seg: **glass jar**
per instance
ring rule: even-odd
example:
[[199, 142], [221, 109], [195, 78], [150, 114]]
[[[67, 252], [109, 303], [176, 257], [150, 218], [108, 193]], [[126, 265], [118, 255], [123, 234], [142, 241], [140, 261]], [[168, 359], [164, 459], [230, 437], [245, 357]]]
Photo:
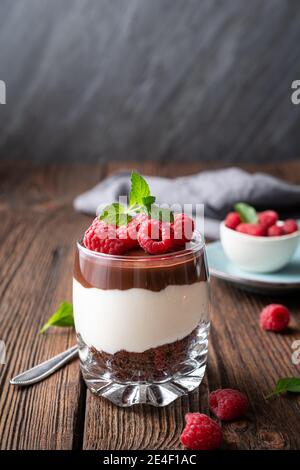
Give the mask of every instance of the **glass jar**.
[[86, 249], [81, 242], [77, 243], [74, 271], [73, 290], [74, 319], [78, 342], [82, 374], [88, 387], [92, 392], [105, 397], [120, 406], [129, 406], [139, 403], [145, 403], [157, 406], [165, 406], [180, 396], [195, 389], [201, 382], [205, 372], [207, 354], [209, 327], [209, 278], [205, 247], [200, 235], [196, 231], [193, 240], [189, 243], [186, 249], [161, 255], [150, 256], [142, 253], [119, 256], [97, 253]]

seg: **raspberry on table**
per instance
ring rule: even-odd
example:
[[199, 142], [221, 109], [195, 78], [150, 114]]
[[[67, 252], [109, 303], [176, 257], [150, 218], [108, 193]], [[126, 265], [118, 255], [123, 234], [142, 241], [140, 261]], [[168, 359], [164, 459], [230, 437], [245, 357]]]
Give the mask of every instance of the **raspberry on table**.
[[268, 228], [267, 233], [268, 236], [280, 236], [284, 235], [284, 232], [282, 227], [277, 225], [273, 225]]
[[262, 329], [277, 332], [284, 330], [288, 326], [290, 319], [290, 314], [288, 309], [284, 305], [278, 304], [270, 304], [261, 311], [260, 316], [259, 322]]
[[195, 226], [194, 221], [192, 218], [183, 213], [175, 215], [173, 226], [174, 238], [174, 243], [179, 246], [183, 246], [187, 242], [189, 242], [192, 238]]
[[245, 413], [249, 407], [249, 402], [247, 397], [241, 392], [237, 390], [227, 388], [229, 389], [219, 389], [214, 391], [210, 393], [209, 398], [209, 405], [211, 412], [215, 414], [219, 419], [225, 421], [229, 421], [237, 418], [245, 414]]
[[156, 220], [150, 219], [143, 222], [140, 227], [138, 234], [138, 240], [139, 244], [147, 253], [155, 255], [156, 254], [162, 254], [167, 252], [171, 250], [174, 244], [173, 240], [173, 236], [171, 224], [163, 222]]
[[265, 227], [258, 224], [245, 223], [241, 223], [236, 227], [236, 231], [242, 233], [253, 236], [265, 236], [266, 234], [266, 229]]
[[275, 225], [278, 220], [278, 213], [272, 210], [265, 210], [267, 211], [260, 212], [258, 215], [258, 217], [259, 223], [267, 228], [271, 227], [271, 226]]
[[127, 250], [129, 250], [135, 248], [139, 246], [137, 238], [138, 232], [140, 228], [142, 222], [148, 219], [148, 216], [145, 214], [139, 214], [131, 220], [126, 226], [122, 226], [118, 227], [117, 232], [117, 238], [124, 241]]
[[93, 251], [109, 254], [116, 255], [123, 255], [127, 248], [123, 240], [116, 238], [116, 228], [112, 225], [107, 224], [96, 217], [89, 228], [86, 231], [83, 238], [83, 243], [85, 247]]
[[186, 447], [192, 450], [211, 450], [219, 448], [221, 446], [222, 438], [222, 430], [219, 424], [214, 421], [208, 416], [204, 414], [198, 413], [187, 413], [185, 417], [186, 425], [181, 435], [181, 443]]
[[288, 219], [284, 222], [283, 226], [283, 230], [284, 234], [290, 234], [296, 232], [298, 229], [298, 225], [296, 221], [297, 220], [292, 219]]
[[236, 212], [231, 212], [227, 214], [225, 221], [225, 226], [234, 230], [235, 230], [237, 226], [241, 223], [241, 219], [239, 214]]

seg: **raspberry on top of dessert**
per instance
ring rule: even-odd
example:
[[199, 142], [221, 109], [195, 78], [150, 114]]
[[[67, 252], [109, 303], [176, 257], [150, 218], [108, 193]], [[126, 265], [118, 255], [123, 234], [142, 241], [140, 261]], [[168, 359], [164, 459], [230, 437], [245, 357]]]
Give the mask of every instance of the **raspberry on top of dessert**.
[[140, 248], [150, 255], [157, 255], [184, 248], [186, 243], [192, 239], [195, 226], [194, 220], [184, 213], [174, 214], [171, 210], [162, 208], [155, 204], [155, 197], [151, 195], [149, 187], [143, 177], [134, 172], [131, 176], [132, 187], [129, 198], [130, 203], [128, 208], [116, 202], [106, 206], [100, 216], [95, 218], [91, 225], [86, 231], [83, 238], [83, 243], [85, 247], [93, 251], [114, 255], [123, 255], [129, 253], [132, 249]]

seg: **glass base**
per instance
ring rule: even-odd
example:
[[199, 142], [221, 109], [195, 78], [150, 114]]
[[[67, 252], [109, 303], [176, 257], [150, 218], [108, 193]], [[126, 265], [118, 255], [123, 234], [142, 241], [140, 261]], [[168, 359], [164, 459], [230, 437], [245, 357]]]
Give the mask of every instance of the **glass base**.
[[110, 361], [106, 361], [105, 364], [93, 353], [93, 349], [88, 347], [82, 340], [78, 334], [78, 343], [82, 374], [88, 388], [96, 395], [105, 397], [115, 404], [122, 407], [128, 407], [137, 404], [147, 404], [159, 407], [166, 406], [181, 396], [196, 389], [200, 384], [205, 374], [207, 353], [209, 324], [202, 325], [197, 329], [197, 334], [190, 346], [183, 360], [176, 364], [176, 372], [172, 371], [161, 373], [163, 374], [156, 373], [156, 378], [145, 380], [145, 375], [140, 376], [140, 380], [136, 377], [130, 380], [120, 380], [120, 371], [116, 369]]
[[124, 384], [107, 380], [103, 378], [99, 379], [91, 378], [82, 370], [85, 381], [89, 389], [96, 395], [105, 397], [115, 404], [122, 407], [128, 407], [137, 404], [148, 404], [158, 407], [162, 407], [168, 405], [181, 396], [196, 389], [200, 384], [205, 374], [206, 362], [200, 367], [198, 367], [188, 374], [176, 377], [163, 383], [138, 383]]

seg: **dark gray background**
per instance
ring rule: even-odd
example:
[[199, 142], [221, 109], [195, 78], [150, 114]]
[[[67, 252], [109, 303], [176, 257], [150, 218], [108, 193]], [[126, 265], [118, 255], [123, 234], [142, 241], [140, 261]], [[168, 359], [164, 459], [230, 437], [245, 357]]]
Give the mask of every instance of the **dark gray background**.
[[281, 160], [300, 157], [300, 106], [291, 105], [291, 81], [300, 78], [300, 0], [36, 0], [0, 0], [0, 78], [7, 82], [7, 105], [0, 105], [0, 158], [22, 158], [36, 161], [115, 160], [220, 160], [233, 162]]

